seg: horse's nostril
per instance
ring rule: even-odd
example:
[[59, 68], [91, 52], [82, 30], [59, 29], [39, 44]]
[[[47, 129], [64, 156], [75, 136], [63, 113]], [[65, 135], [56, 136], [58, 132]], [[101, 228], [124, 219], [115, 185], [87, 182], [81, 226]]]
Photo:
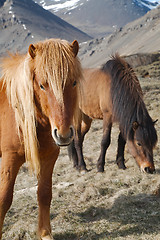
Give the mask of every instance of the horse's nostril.
[[54, 130], [54, 134], [58, 139], [58, 135], [57, 132], [58, 132], [57, 128], [55, 128]]
[[155, 169], [151, 169], [150, 167], [146, 167], [144, 168], [145, 172], [152, 174], [155, 172]]
[[70, 130], [70, 138], [73, 138], [74, 134], [74, 129], [71, 125]]
[[146, 167], [144, 168], [145, 172], [150, 173], [149, 167]]
[[62, 135], [58, 133], [58, 129], [56, 128], [54, 129], [54, 133], [55, 137], [62, 139], [64, 139], [73, 138], [74, 136], [74, 128], [71, 126], [67, 134], [66, 135]]
[[57, 128], [54, 128], [53, 132], [52, 133], [53, 139], [55, 140], [56, 144], [60, 146], [64, 146], [69, 145], [72, 140], [73, 140], [74, 136], [74, 130], [73, 126], [69, 126], [71, 127], [67, 130], [69, 130], [67, 133], [63, 134], [59, 132]]

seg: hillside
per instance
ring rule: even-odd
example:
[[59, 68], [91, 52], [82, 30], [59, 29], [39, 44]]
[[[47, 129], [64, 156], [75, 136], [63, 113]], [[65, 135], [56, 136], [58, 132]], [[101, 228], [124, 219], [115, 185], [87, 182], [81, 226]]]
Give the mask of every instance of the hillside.
[[0, 0], [0, 52], [5, 54], [6, 50], [17, 51], [26, 51], [26, 47], [31, 43], [47, 38], [60, 38], [65, 39], [69, 41], [76, 39], [81, 42], [91, 39], [88, 35], [71, 25], [61, 19], [50, 12], [44, 9], [33, 1], [31, 0], [14, 0], [8, 1]]
[[150, 11], [142, 17], [126, 25], [118, 30], [114, 33], [108, 36], [102, 38], [98, 38], [81, 44], [80, 50], [79, 54], [83, 64], [83, 66], [88, 67], [97, 67], [104, 63], [110, 56], [116, 52], [118, 52], [122, 55], [129, 55], [139, 53], [145, 53], [160, 52], [160, 6]]
[[81, 0], [67, 1], [61, 0], [57, 1], [51, 0], [34, 0], [42, 5], [45, 9], [49, 10], [66, 21], [82, 30], [83, 31], [94, 37], [98, 37], [106, 35], [112, 33], [117, 29], [138, 18], [144, 15], [145, 13], [158, 4], [158, 2], [153, 0], [120, 0], [116, 1], [106, 0], [101, 1], [93, 0]]

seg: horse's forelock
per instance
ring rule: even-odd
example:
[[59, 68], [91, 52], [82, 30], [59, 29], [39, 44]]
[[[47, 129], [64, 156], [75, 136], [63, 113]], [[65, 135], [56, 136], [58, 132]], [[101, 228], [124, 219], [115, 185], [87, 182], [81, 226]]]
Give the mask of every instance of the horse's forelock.
[[153, 125], [150, 125], [150, 127], [144, 126], [142, 125], [141, 127], [140, 125], [136, 131], [136, 139], [140, 142], [143, 147], [144, 149], [145, 147], [145, 151], [151, 153], [149, 152], [153, 152], [152, 151], [155, 146], [157, 142], [157, 136], [156, 131]]
[[137, 108], [137, 114], [134, 116], [133, 114], [132, 117], [133, 118], [132, 122], [136, 119], [138, 126], [136, 130], [134, 131], [131, 124], [130, 123], [130, 127], [128, 130], [128, 139], [132, 141], [134, 140], [134, 134], [136, 134], [136, 138], [141, 144], [145, 148], [146, 152], [149, 151], [150, 153], [155, 146], [157, 142], [157, 135], [156, 130], [154, 126], [154, 123], [149, 115], [144, 103], [143, 101]]
[[40, 43], [36, 46], [38, 51], [37, 52], [36, 68], [38, 73], [41, 72], [43, 78], [46, 79], [50, 87], [51, 88], [52, 88], [57, 100], [63, 102], [63, 91], [66, 84], [67, 84], [74, 79], [78, 80], [81, 76], [81, 67], [78, 59], [74, 57], [74, 54], [71, 47], [68, 42], [63, 40], [59, 41], [54, 39], [47, 42], [46, 42], [45, 46], [41, 43]]
[[[81, 65], [78, 58], [76, 57], [75, 56], [72, 48], [68, 42], [63, 40], [59, 41], [60, 40], [51, 40], [47, 42], [45, 48], [42, 43], [40, 43], [36, 46], [37, 48], [37, 59], [35, 65], [35, 69], [36, 67], [37, 74], [42, 74], [43, 79], [47, 79], [46, 80], [53, 92], [57, 100], [62, 106], [63, 108], [64, 104], [63, 94], [65, 86], [65, 85], [69, 84], [72, 80], [72, 83], [75, 79], [78, 83], [81, 78], [82, 80], [82, 72]], [[77, 104], [76, 102], [77, 107], [75, 109], [73, 118], [74, 124], [75, 128], [76, 127], [78, 126], [79, 114], [78, 101], [78, 97], [77, 100]], [[79, 84], [77, 84], [77, 98], [78, 96], [79, 89], [78, 88]]]

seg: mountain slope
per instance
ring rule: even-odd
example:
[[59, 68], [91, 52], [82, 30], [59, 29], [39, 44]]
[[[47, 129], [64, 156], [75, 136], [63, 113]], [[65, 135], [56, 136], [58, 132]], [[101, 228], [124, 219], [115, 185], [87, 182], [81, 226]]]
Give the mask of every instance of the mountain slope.
[[67, 1], [61, 0], [57, 1], [51, 0], [35, 0], [40, 4], [46, 9], [54, 12], [58, 16], [82, 30], [86, 32], [90, 35], [95, 37], [102, 36], [109, 34], [113, 32], [118, 28], [123, 26], [128, 23], [144, 15], [150, 8], [155, 7], [158, 3], [153, 0], [148, 1], [144, 0], [120, 0], [116, 1], [106, 0], [101, 1], [93, 0], [73, 0]]
[[151, 10], [152, 9], [156, 8], [160, 3], [160, 1], [159, 0], [155, 1], [157, 0], [133, 0], [135, 3], [141, 7], [145, 7], [144, 6]]
[[116, 52], [118, 52], [122, 55], [129, 55], [139, 53], [145, 53], [160, 52], [160, 6], [150, 11], [142, 17], [126, 25], [115, 33], [104, 38], [93, 40], [86, 43], [81, 44], [80, 48], [80, 52], [79, 54], [82, 61], [83, 66], [88, 67], [97, 67], [106, 62], [110, 56]]
[[50, 12], [44, 9], [33, 1], [31, 0], [15, 0], [7, 1], [1, 0], [0, 15], [0, 33], [1, 31], [0, 45], [1, 53], [5, 52], [7, 48], [7, 50], [21, 51], [27, 47], [32, 42], [33, 42], [48, 38], [60, 38], [65, 39], [69, 41], [76, 39], [80, 42], [85, 41], [91, 39], [88, 35], [64, 21]]

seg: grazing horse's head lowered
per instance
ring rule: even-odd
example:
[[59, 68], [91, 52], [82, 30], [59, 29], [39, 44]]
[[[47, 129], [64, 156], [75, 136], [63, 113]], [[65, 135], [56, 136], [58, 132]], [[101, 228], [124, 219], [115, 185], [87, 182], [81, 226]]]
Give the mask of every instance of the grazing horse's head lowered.
[[[136, 122], [138, 121], [133, 122], [130, 133], [129, 134], [127, 143], [130, 152], [136, 160], [142, 172], [153, 173], [155, 170], [155, 168], [153, 160], [153, 148], [155, 147], [157, 140], [157, 136], [156, 131], [154, 127], [156, 121], [154, 122], [153, 123], [152, 119], [147, 116], [148, 121], [146, 125], [145, 119], [142, 123]], [[146, 111], [147, 115], [149, 114]]]
[[12, 203], [14, 183], [20, 167], [26, 160], [38, 176], [38, 191], [37, 189], [39, 208], [38, 234], [41, 240], [51, 240], [50, 211], [50, 206], [52, 195], [52, 174], [55, 162], [59, 154], [59, 146], [66, 146], [72, 141], [74, 134], [74, 130], [73, 125], [77, 126], [79, 114], [78, 103], [78, 98], [79, 92], [78, 88], [82, 73], [81, 66], [77, 56], [79, 46], [76, 40], [71, 44], [64, 40], [56, 39], [50, 39], [42, 42], [35, 43], [30, 45], [27, 54], [21, 55], [17, 54], [4, 58], [1, 65], [2, 69], [2, 77], [0, 80], [0, 106], [1, 110], [0, 119], [0, 155], [2, 159], [0, 166], [0, 240], [2, 236], [2, 227], [5, 215]]

